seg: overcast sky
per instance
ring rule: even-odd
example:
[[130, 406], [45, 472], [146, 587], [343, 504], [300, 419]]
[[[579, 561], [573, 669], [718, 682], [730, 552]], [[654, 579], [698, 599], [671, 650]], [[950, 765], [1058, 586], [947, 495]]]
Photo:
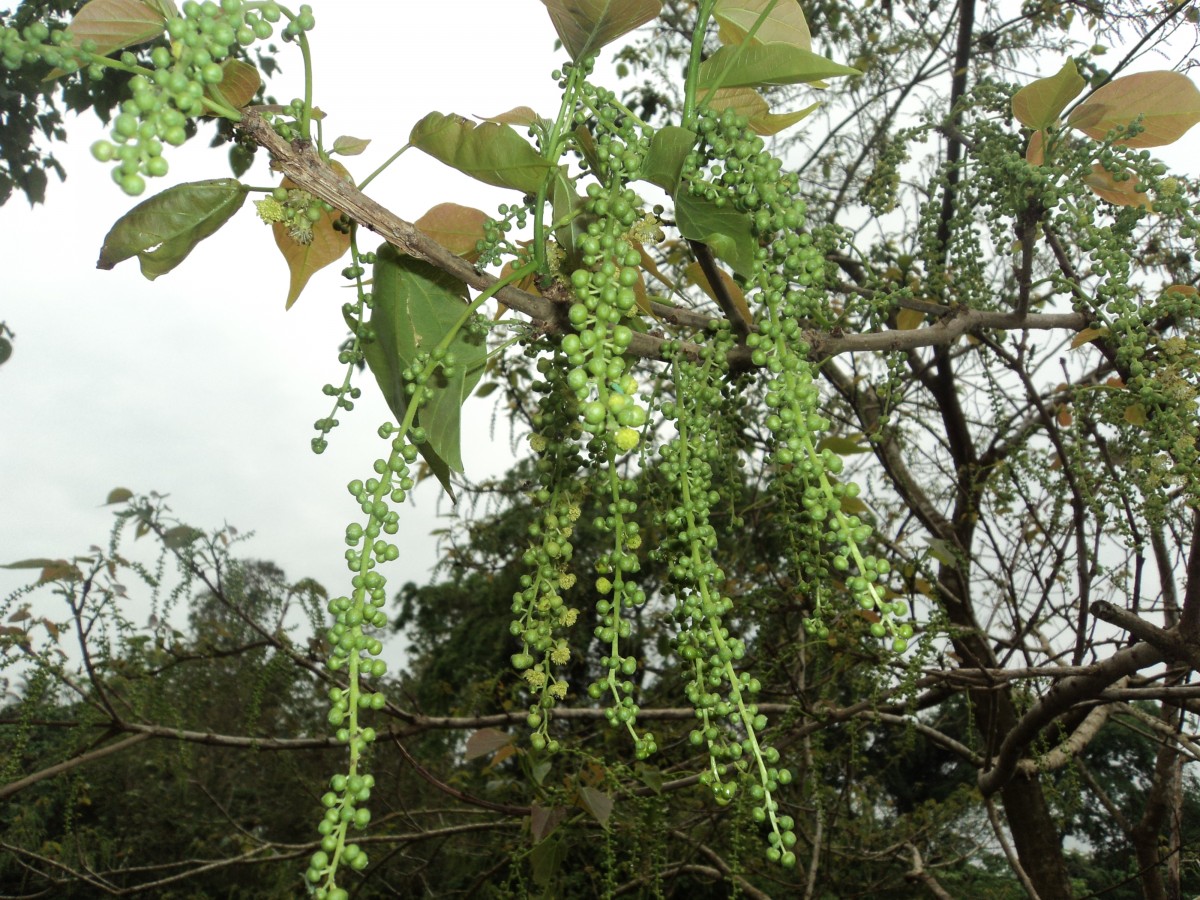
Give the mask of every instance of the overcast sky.
[[[335, 432], [324, 456], [311, 454], [312, 422], [330, 412], [320, 386], [342, 378], [335, 351], [345, 333], [339, 306], [350, 296], [334, 266], [316, 275], [293, 310], [284, 311], [288, 275], [267, 227], [257, 220], [250, 203], [215, 236], [202, 243], [179, 268], [152, 283], [142, 279], [135, 259], [102, 273], [94, 265], [107, 228], [133, 203], [112, 185], [107, 167], [93, 162], [86, 149], [103, 132], [92, 119], [72, 123], [70, 145], [54, 148], [70, 175], [66, 184], [51, 183], [46, 204], [31, 211], [16, 197], [0, 210], [3, 251], [0, 316], [16, 334], [14, 356], [0, 368], [0, 561], [83, 554], [91, 543], [104, 543], [112, 519], [103, 499], [114, 486], [166, 493], [178, 517], [206, 530], [226, 522], [258, 535], [242, 552], [280, 564], [292, 579], [314, 576], [336, 594], [347, 589], [341, 535], [358, 513], [343, 485], [366, 476], [383, 447], [374, 430], [390, 416], [367, 375], [359, 408]], [[417, 3], [345, 0], [315, 4], [315, 100], [327, 112], [326, 139], [345, 134], [374, 140], [366, 153], [345, 162], [360, 180], [403, 143], [412, 124], [429, 111], [487, 116], [524, 104], [547, 116], [555, 113], [553, 30], [538, 0]], [[450, 200], [492, 211], [512, 193], [480, 186], [414, 150], [371, 186], [373, 196], [410, 221], [438, 202]], [[402, 518], [404, 556], [388, 573], [392, 586], [424, 577], [437, 556], [429, 531], [437, 526], [438, 491], [432, 482], [415, 493], [415, 505]], [[490, 400], [467, 404], [465, 458], [470, 475], [499, 474], [510, 460], [508, 434], [489, 435], [493, 407]], [[223, 153], [211, 153], [203, 138], [169, 156], [172, 174], [150, 185], [153, 192], [176, 183], [229, 175]], [[279, 57], [284, 73], [270, 88], [283, 101], [302, 92], [299, 57], [285, 44]], [[1194, 175], [1196, 139], [1170, 154]], [[25, 582], [27, 573], [0, 570], [0, 595]], [[271, 183], [263, 153], [245, 183]]]
[[[91, 161], [87, 147], [103, 133], [94, 118], [70, 124], [70, 145], [54, 147], [69, 174], [66, 184], [51, 183], [46, 204], [31, 211], [19, 196], [0, 209], [3, 240], [0, 316], [16, 334], [13, 356], [0, 370], [0, 562], [85, 553], [91, 543], [104, 543], [112, 517], [101, 505], [111, 487], [167, 493], [173, 510], [189, 524], [209, 529], [227, 522], [258, 535], [242, 552], [279, 563], [291, 578], [312, 575], [338, 594], [347, 588], [341, 541], [347, 522], [361, 517], [343, 485], [364, 477], [385, 445], [374, 432], [390, 416], [367, 373], [362, 401], [333, 434], [327, 453], [317, 458], [309, 448], [313, 422], [331, 410], [320, 386], [343, 377], [335, 355], [346, 331], [339, 308], [351, 296], [335, 265], [317, 274], [292, 310], [283, 310], [289, 273], [250, 202], [218, 234], [202, 243], [180, 267], [152, 283], [142, 278], [135, 259], [104, 273], [94, 268], [99, 249], [110, 224], [134, 204], [112, 184], [107, 167]], [[327, 112], [326, 138], [346, 134], [374, 140], [365, 154], [343, 161], [360, 180], [404, 143], [411, 125], [430, 110], [487, 116], [524, 104], [550, 116], [556, 111], [552, 28], [540, 2], [488, 3], [447, 0], [434, 4], [344, 1], [314, 4], [315, 101]], [[440, 201], [451, 200], [491, 212], [512, 193], [480, 185], [413, 150], [370, 186], [373, 196], [410, 221]], [[401, 518], [404, 554], [388, 575], [392, 585], [424, 577], [434, 560], [438, 490], [431, 482], [415, 493], [416, 507]], [[492, 400], [469, 403], [464, 456], [470, 475], [504, 471], [509, 458], [507, 434], [490, 437]], [[203, 138], [170, 155], [171, 175], [150, 183], [150, 193], [184, 181], [229, 176], [224, 152], [212, 153]], [[283, 101], [303, 92], [299, 56], [284, 44], [279, 57], [284, 73], [270, 88]], [[0, 570], [0, 595], [25, 582], [29, 573]], [[244, 183], [272, 184], [262, 152]]]

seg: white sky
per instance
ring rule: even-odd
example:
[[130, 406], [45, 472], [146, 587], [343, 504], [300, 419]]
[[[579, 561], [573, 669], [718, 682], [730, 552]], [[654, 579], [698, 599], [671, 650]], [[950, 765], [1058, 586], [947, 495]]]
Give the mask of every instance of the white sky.
[[[334, 433], [324, 456], [311, 453], [312, 423], [331, 409], [320, 387], [343, 377], [335, 352], [346, 331], [339, 306], [351, 297], [335, 265], [317, 274], [292, 310], [283, 310], [289, 276], [267, 227], [254, 216], [250, 201], [218, 234], [200, 244], [180, 267], [152, 283], [142, 278], [135, 259], [104, 273], [94, 267], [103, 238], [114, 221], [136, 202], [121, 194], [87, 149], [102, 132], [94, 116], [70, 124], [70, 144], [54, 146], [69, 174], [66, 184], [51, 183], [46, 204], [30, 211], [19, 196], [0, 209], [3, 273], [0, 283], [0, 317], [16, 334], [13, 356], [0, 370], [0, 563], [35, 557], [69, 557], [107, 539], [112, 511], [100, 506], [113, 486], [166, 493], [177, 516], [206, 530], [226, 522], [258, 534], [242, 554], [277, 561], [292, 579], [315, 576], [334, 594], [345, 591], [344, 528], [359, 513], [343, 485], [368, 474], [383, 445], [374, 432], [390, 415], [366, 372], [363, 399]], [[405, 142], [411, 125], [429, 111], [492, 115], [521, 104], [551, 116], [558, 108], [550, 72], [563, 58], [552, 52], [554, 32], [540, 2], [489, 3], [449, 0], [429, 4], [346, 0], [314, 4], [315, 100], [327, 113], [326, 139], [345, 134], [374, 139], [366, 153], [343, 161], [361, 180]], [[372, 195], [405, 218], [415, 219], [436, 202], [451, 200], [492, 212], [513, 193], [480, 185], [413, 150], [371, 185]], [[406, 554], [388, 573], [392, 587], [424, 576], [437, 557], [432, 537], [439, 489], [431, 482], [415, 493], [416, 507], [401, 518]], [[491, 399], [467, 405], [464, 458], [470, 474], [502, 473], [509, 463], [508, 436], [490, 437]], [[148, 194], [180, 182], [230, 175], [223, 151], [213, 153], [203, 136], [170, 156], [171, 175], [150, 183]], [[299, 53], [283, 44], [279, 58], [284, 70], [271, 89], [284, 102], [303, 90]], [[0, 570], [0, 596], [28, 580], [29, 572]], [[244, 183], [273, 183], [262, 152]]]
[[[166, 493], [177, 516], [206, 530], [227, 522], [258, 535], [241, 553], [277, 562], [292, 579], [314, 576], [335, 595], [347, 588], [341, 535], [358, 513], [343, 485], [366, 475], [383, 446], [374, 431], [389, 415], [367, 373], [358, 409], [334, 432], [329, 450], [319, 458], [309, 450], [312, 422], [330, 411], [320, 386], [342, 378], [335, 350], [346, 332], [338, 308], [350, 296], [334, 266], [316, 275], [292, 311], [283, 310], [288, 275], [267, 227], [256, 219], [250, 202], [221, 232], [201, 244], [179, 268], [152, 283], [142, 279], [135, 259], [104, 273], [94, 268], [102, 239], [113, 221], [134, 204], [112, 185], [107, 167], [92, 161], [87, 148], [102, 132], [93, 118], [71, 124], [71, 143], [54, 147], [69, 173], [68, 183], [50, 185], [47, 204], [30, 211], [18, 197], [0, 209], [3, 275], [0, 285], [0, 317], [16, 334], [15, 353], [0, 371], [0, 562], [80, 554], [106, 539], [112, 516], [101, 504], [111, 487]], [[551, 52], [555, 33], [538, 0], [505, 3], [452, 0], [430, 3], [344, 0], [315, 4], [315, 100], [327, 113], [326, 138], [347, 134], [374, 140], [366, 154], [342, 161], [362, 179], [404, 142], [412, 124], [430, 110], [488, 116], [521, 104], [551, 116], [558, 105], [549, 73], [563, 58]], [[478, 185], [413, 150], [370, 187], [373, 196], [410, 221], [439, 201], [451, 200], [491, 211], [512, 193]], [[423, 578], [434, 561], [438, 489], [430, 481], [401, 520], [407, 554], [386, 573], [392, 587]], [[491, 437], [492, 400], [467, 405], [464, 456], [470, 475], [500, 474], [510, 461], [507, 433]], [[154, 192], [179, 182], [229, 175], [224, 154], [208, 151], [204, 136], [169, 157], [173, 173], [149, 187]], [[279, 57], [285, 71], [271, 89], [283, 101], [302, 92], [299, 55], [285, 44]], [[28, 572], [0, 570], [0, 596], [28, 580]], [[270, 184], [264, 153], [243, 181]], [[1195, 174], [1194, 156], [1175, 153], [1185, 170]], [[58, 603], [43, 591], [38, 602]]]

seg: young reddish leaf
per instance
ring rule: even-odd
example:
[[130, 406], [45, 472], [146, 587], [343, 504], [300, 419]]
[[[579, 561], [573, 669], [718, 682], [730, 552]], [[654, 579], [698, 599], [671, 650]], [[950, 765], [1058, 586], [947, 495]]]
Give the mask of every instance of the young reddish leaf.
[[1037, 80], [1019, 90], [1012, 99], [1013, 114], [1020, 122], [1031, 129], [1042, 130], [1055, 124], [1061, 112], [1084, 88], [1087, 82], [1079, 73], [1073, 59], [1069, 59], [1055, 75]]
[[531, 829], [531, 835], [535, 844], [540, 842], [551, 833], [566, 816], [567, 811], [560, 807], [545, 808], [535, 801], [531, 805], [530, 823]]
[[204, 534], [201, 530], [187, 525], [177, 525], [163, 532], [162, 539], [164, 546], [170, 549], [180, 549], [202, 538]]
[[[72, 35], [72, 46], [79, 48], [87, 39], [96, 43], [95, 55], [104, 57], [116, 51], [154, 39], [164, 32], [167, 19], [163, 12], [140, 0], [92, 0], [81, 7], [70, 22], [69, 29]], [[53, 80], [66, 73], [64, 69], [53, 69], [44, 80]]]
[[794, 0], [717, 0], [712, 12], [719, 24], [719, 37], [722, 43], [732, 45], [741, 44], [765, 10], [772, 7], [756, 31], [751, 42], [759, 44], [778, 42], [792, 45], [807, 50], [811, 49], [811, 39], [810, 30], [799, 4]]
[[1099, 163], [1092, 165], [1092, 173], [1084, 178], [1084, 183], [1100, 198], [1115, 205], [1124, 206], [1140, 206], [1149, 208], [1150, 202], [1146, 193], [1135, 190], [1137, 179], [1131, 172], [1126, 180], [1119, 181]]
[[19, 622], [27, 620], [31, 618], [31, 613], [27, 605], [20, 608], [6, 619], [9, 622]]
[[54, 560], [46, 558], [32, 558], [8, 564], [0, 564], [0, 568], [9, 569], [24, 569], [43, 568], [54, 565], [67, 565], [66, 560]]
[[677, 290], [676, 284], [666, 275], [660, 271], [655, 261], [647, 252], [642, 243], [636, 240], [629, 241], [638, 252], [641, 258], [641, 268], [673, 292]]
[[127, 259], [137, 255], [143, 276], [151, 280], [170, 271], [182, 262], [199, 242], [216, 232], [243, 204], [248, 190], [234, 178], [180, 184], [143, 201], [119, 219], [105, 237], [97, 267], [106, 270]]
[[527, 193], [536, 193], [551, 166], [533, 147], [508, 125], [492, 122], [476, 123], [460, 116], [432, 112], [416, 123], [410, 134], [411, 144], [454, 168], [482, 182]]
[[576, 62], [594, 53], [608, 43], [657, 17], [661, 13], [662, 0], [542, 0], [548, 11], [558, 36], [571, 58]]
[[[273, 223], [272, 228], [276, 243], [290, 270], [290, 280], [286, 303], [288, 310], [294, 304], [313, 274], [341, 258], [350, 247], [350, 235], [335, 230], [334, 223], [340, 216], [338, 210], [322, 214], [312, 227], [312, 240], [306, 244], [300, 244], [289, 235], [287, 226], [282, 222]], [[339, 163], [331, 160], [330, 166], [349, 181], [348, 171]], [[289, 189], [297, 187], [290, 179], [284, 178], [280, 186]]]
[[125, 502], [133, 497], [133, 492], [126, 488], [121, 487], [110, 490], [104, 505], [111, 505]]
[[1045, 132], [1039, 130], [1033, 133], [1030, 138], [1025, 155], [1028, 163], [1033, 166], [1040, 166], [1044, 164], [1045, 160]]
[[[753, 323], [753, 316], [748, 306], [744, 293], [740, 287], [726, 272], [718, 268], [720, 279], [734, 307], [741, 315], [746, 323]], [[699, 262], [692, 262], [684, 270], [686, 276], [689, 281], [699, 287], [712, 299], [717, 300], [715, 291]]]
[[508, 745], [513, 742], [513, 736], [506, 732], [493, 728], [483, 728], [471, 734], [466, 741], [465, 760], [470, 760], [489, 755]]
[[471, 262], [478, 258], [477, 242], [484, 237], [484, 224], [489, 217], [481, 210], [452, 203], [441, 203], [433, 207], [413, 223], [416, 227], [447, 249]]
[[39, 577], [39, 584], [62, 580], [71, 581], [82, 581], [84, 576], [75, 565], [64, 560], [57, 560], [44, 567]]
[[837, 63], [802, 48], [781, 43], [759, 45], [723, 46], [699, 66], [699, 88], [712, 89], [718, 88], [775, 86], [816, 82], [826, 78], [862, 74], [857, 70]]
[[338, 137], [334, 142], [331, 152], [346, 156], [352, 156], [360, 154], [365, 150], [370, 143], [370, 139], [363, 139], [344, 135]]
[[1200, 292], [1195, 286], [1184, 284], [1172, 284], [1164, 288], [1163, 292], [1177, 294], [1184, 296], [1197, 296]]
[[1070, 345], [1071, 349], [1075, 349], [1089, 343], [1097, 338], [1108, 334], [1109, 329], [1105, 328], [1086, 328], [1079, 332], [1072, 340]]
[[925, 315], [922, 311], [905, 308], [899, 311], [896, 318], [896, 328], [899, 330], [911, 330], [917, 328], [924, 322]]
[[1069, 427], [1073, 421], [1073, 416], [1070, 407], [1064, 405], [1059, 410], [1056, 416], [1057, 423], [1062, 427]]
[[237, 59], [228, 59], [222, 65], [224, 74], [221, 83], [207, 86], [206, 92], [210, 98], [233, 109], [240, 109], [249, 103], [256, 95], [261, 85], [261, 78], [255, 66]]
[[510, 743], [498, 749], [492, 757], [488, 764], [488, 768], [493, 768], [500, 765], [504, 761], [518, 753], [519, 750], [515, 743]]
[[1134, 136], [1116, 142], [1131, 147], [1142, 148], [1166, 145], [1177, 140], [1200, 120], [1200, 92], [1187, 77], [1172, 71], [1155, 71], [1124, 76], [1100, 88], [1072, 111], [1067, 123], [1096, 140], [1104, 140], [1114, 129], [1127, 126], [1137, 120], [1144, 131]]
[[715, 112], [732, 108], [736, 114], [747, 117], [749, 126], [756, 134], [767, 136], [776, 134], [808, 116], [819, 107], [821, 103], [814, 103], [803, 109], [788, 113], [771, 113], [768, 103], [758, 92], [751, 88], [723, 88], [714, 92], [701, 91], [700, 96]]
[[612, 812], [614, 801], [610, 795], [596, 788], [588, 786], [581, 786], [578, 791], [579, 805], [596, 819], [601, 826], [605, 826]]
[[539, 117], [534, 110], [526, 106], [519, 106], [502, 113], [488, 117], [476, 117], [486, 122], [527, 127], [538, 121]]

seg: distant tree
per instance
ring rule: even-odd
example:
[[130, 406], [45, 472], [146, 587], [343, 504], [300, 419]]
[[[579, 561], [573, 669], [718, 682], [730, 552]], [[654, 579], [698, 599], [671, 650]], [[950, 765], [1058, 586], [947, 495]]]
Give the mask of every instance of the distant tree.
[[[41, 890], [135, 891], [217, 877], [254, 861], [273, 891], [290, 863], [321, 900], [420, 886], [422, 893], [564, 896], [972, 896], [1060, 898], [1134, 890], [1158, 900], [1198, 889], [1184, 815], [1193, 806], [1200, 635], [1198, 185], [1151, 156], [1200, 121], [1200, 91], [1179, 71], [1128, 72], [1151, 51], [1188, 61], [1200, 15], [1188, 2], [813, 3], [806, 17], [794, 0], [543, 0], [562, 43], [561, 107], [547, 116], [521, 106], [483, 123], [434, 111], [410, 127], [409, 145], [515, 197], [495, 214], [443, 203], [412, 224], [387, 211], [334, 156], [354, 157], [365, 140], [328, 135], [313, 89], [286, 107], [257, 100], [263, 82], [248, 53], [279, 32], [309, 66], [314, 13], [264, 0], [91, 0], [61, 29], [18, 12], [2, 16], [0, 54], [22, 114], [2, 123], [11, 181], [36, 196], [44, 179], [12, 173], [53, 164], [32, 140], [34, 82], [85, 76], [121, 103], [66, 95], [66, 105], [114, 112], [110, 134], [91, 148], [126, 194], [140, 195], [205, 116], [267, 155], [284, 180], [261, 191], [228, 177], [170, 187], [121, 216], [103, 243], [101, 269], [135, 257], [149, 279], [171, 270], [259, 191], [255, 206], [290, 268], [289, 306], [316, 270], [347, 255], [343, 383], [324, 386], [333, 409], [315, 425], [317, 453], [358, 396], [365, 366], [392, 410], [380, 455], [348, 487], [357, 509], [340, 548], [353, 574], [345, 595], [320, 598], [327, 621], [317, 626], [316, 586], [229, 561], [221, 540], [169, 519], [159, 500], [115, 492], [122, 521], [160, 544], [163, 565], [139, 569], [113, 544], [78, 560], [24, 560], [67, 605], [69, 618], [54, 621], [18, 592], [3, 605], [5, 660], [26, 659], [31, 679], [6, 725], [15, 737], [1, 799], [45, 791], [54, 812], [26, 817], [6, 875]], [[244, 749], [236, 764], [204, 758], [212, 795], [170, 794], [195, 828], [152, 871], [124, 864], [120, 820], [105, 819], [80, 857], [77, 799], [50, 780], [153, 747]], [[391, 620], [385, 564], [401, 557], [404, 501], [425, 475], [465, 498], [438, 584], [404, 588], [398, 620], [410, 652], [408, 672], [390, 672], [381, 656]], [[531, 458], [500, 485], [472, 485], [462, 477], [460, 412], [486, 374], [481, 394], [498, 386]], [[304, 778], [319, 824], [303, 841], [288, 798], [257, 805], [251, 757], [268, 749], [306, 760], [340, 748], [336, 775], [310, 780], [302, 765], [260, 788], [281, 795]], [[121, 616], [119, 572], [139, 573], [163, 606], [146, 630]], [[636, 84], [622, 97], [591, 74], [597, 51], [626, 43], [617, 58]], [[311, 611], [312, 643], [290, 638], [286, 606]], [[313, 690], [328, 698], [325, 738], [308, 719]], [[171, 611], [194, 602], [193, 634], [171, 632]], [[85, 657], [79, 669], [56, 646], [69, 632]], [[165, 827], [163, 814], [138, 810], [138, 831]], [[167, 589], [161, 567], [174, 559], [182, 579]], [[220, 816], [238, 837], [218, 851]]]

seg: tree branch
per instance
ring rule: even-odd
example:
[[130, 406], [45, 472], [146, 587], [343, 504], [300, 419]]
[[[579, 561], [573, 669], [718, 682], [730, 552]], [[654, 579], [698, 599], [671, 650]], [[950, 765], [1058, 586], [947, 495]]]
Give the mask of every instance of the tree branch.
[[1077, 703], [1091, 699], [1114, 682], [1141, 669], [1162, 661], [1164, 653], [1148, 643], [1141, 643], [1117, 652], [1103, 662], [1096, 665], [1090, 674], [1069, 677], [1053, 685], [1045, 695], [1027, 711], [1005, 737], [1000, 747], [992, 768], [981, 772], [978, 778], [979, 789], [988, 798], [1003, 787], [1015, 773], [1022, 753], [1046, 725]]

